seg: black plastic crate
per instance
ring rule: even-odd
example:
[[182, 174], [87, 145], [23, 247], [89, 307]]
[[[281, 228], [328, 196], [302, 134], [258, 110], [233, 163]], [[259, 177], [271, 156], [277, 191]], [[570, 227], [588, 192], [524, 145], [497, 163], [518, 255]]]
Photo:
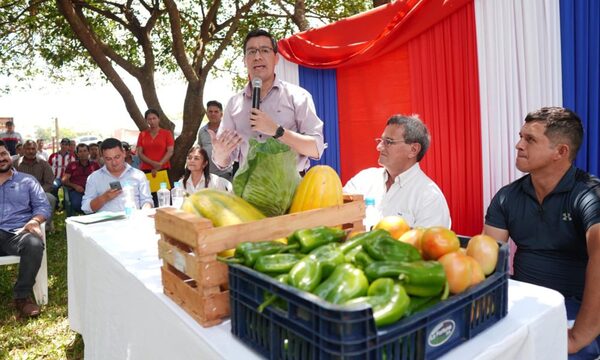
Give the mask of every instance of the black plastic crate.
[[[268, 359], [402, 359], [435, 359], [488, 328], [507, 314], [508, 272], [508, 245], [501, 245], [496, 271], [483, 282], [463, 293], [453, 296], [427, 310], [403, 319], [396, 323], [378, 330], [373, 321], [371, 308], [365, 305], [351, 308], [329, 303], [311, 294], [280, 283], [265, 275], [240, 265], [229, 265], [229, 279], [232, 333]], [[287, 303], [286, 309], [270, 305], [262, 314], [255, 309], [264, 301], [265, 292], [274, 293]], [[461, 241], [464, 245], [468, 239], [461, 237]]]

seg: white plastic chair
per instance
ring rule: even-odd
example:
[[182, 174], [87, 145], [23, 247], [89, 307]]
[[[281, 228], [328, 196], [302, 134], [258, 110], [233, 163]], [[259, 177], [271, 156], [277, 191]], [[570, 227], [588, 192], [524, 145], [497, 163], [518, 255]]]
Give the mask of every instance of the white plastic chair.
[[[46, 247], [44, 247], [43, 257], [42, 260], [41, 265], [36, 276], [36, 281], [33, 290], [36, 301], [38, 305], [46, 305], [48, 302], [48, 281], [47, 266]], [[7, 255], [5, 256], [0, 256], [0, 266], [5, 265], [16, 264], [20, 263], [20, 256], [13, 256]], [[42, 240], [46, 246], [45, 224], [44, 222], [41, 226]]]

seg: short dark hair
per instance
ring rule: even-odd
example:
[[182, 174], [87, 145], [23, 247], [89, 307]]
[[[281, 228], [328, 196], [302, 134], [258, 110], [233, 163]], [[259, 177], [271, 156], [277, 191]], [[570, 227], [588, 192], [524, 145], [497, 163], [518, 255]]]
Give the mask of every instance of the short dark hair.
[[108, 138], [103, 140], [99, 150], [103, 151], [109, 149], [117, 148], [117, 147], [123, 151], [123, 147], [121, 141], [115, 138]]
[[61, 138], [60, 144], [70, 144], [70, 139], [68, 138], [63, 138], [62, 140]]
[[393, 125], [399, 125], [404, 127], [404, 142], [409, 143], [418, 143], [421, 145], [421, 149], [417, 156], [417, 162], [419, 162], [424, 156], [430, 145], [430, 136], [427, 128], [425, 125], [416, 114], [409, 116], [400, 114], [396, 114], [388, 119], [386, 126]]
[[250, 39], [254, 37], [265, 36], [269, 38], [271, 42], [274, 53], [278, 52], [277, 42], [271, 34], [267, 31], [263, 29], [256, 29], [252, 30], [246, 35], [243, 46], [243, 50], [244, 56], [246, 53], [246, 47], [247, 43]]
[[14, 122], [9, 120], [9, 122], [8, 120], [5, 124], [6, 127], [10, 126], [14, 126]]
[[17, 144], [16, 148], [17, 147], [20, 146], [24, 146], [30, 144], [34, 145], [37, 149], [37, 143], [33, 140], [30, 139], [26, 140], [24, 143], [20, 144], [22, 143]]
[[207, 102], [206, 107], [208, 110], [208, 107], [213, 106], [217, 107], [222, 111], [223, 111], [223, 107], [221, 103], [220, 102], [215, 100], [212, 100]]
[[160, 118], [160, 116], [157, 110], [150, 108], [149, 109], [145, 111], [144, 116], [145, 120], [150, 114], [155, 114], [156, 116]]
[[[17, 143], [15, 146], [15, 148], [18, 148], [23, 147], [23, 143]], [[35, 143], [34, 144], [37, 146]]]
[[91, 143], [90, 145], [89, 143], [88, 149], [94, 147], [99, 147], [99, 144], [97, 143]]
[[87, 144], [83, 143], [78, 143], [80, 144], [77, 144], [76, 148], [76, 152], [78, 153], [80, 148], [81, 148], [85, 147], [89, 152], [89, 146]]
[[583, 128], [582, 123], [579, 117], [576, 113], [569, 109], [561, 107], [543, 107], [527, 114], [525, 118], [525, 123], [536, 122], [545, 123], [546, 128], [544, 134], [549, 138], [551, 142], [555, 144], [561, 141], [566, 141], [573, 150], [570, 155], [570, 161], [574, 160], [581, 145], [583, 137]]

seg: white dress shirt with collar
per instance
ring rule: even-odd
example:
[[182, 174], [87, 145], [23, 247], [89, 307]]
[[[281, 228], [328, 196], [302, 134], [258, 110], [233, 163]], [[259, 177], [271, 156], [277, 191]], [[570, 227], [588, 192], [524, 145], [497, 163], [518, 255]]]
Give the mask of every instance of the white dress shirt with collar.
[[410, 168], [396, 177], [388, 191], [386, 187], [386, 182], [388, 178], [388, 174], [385, 168], [369, 168], [360, 172], [347, 182], [343, 189], [345, 194], [360, 194], [367, 198], [374, 198], [376, 207], [383, 216], [398, 215], [404, 218], [411, 227], [425, 227], [438, 226], [451, 227], [451, 220], [448, 206], [445, 197], [440, 189], [420, 168], [419, 164], [417, 163]]

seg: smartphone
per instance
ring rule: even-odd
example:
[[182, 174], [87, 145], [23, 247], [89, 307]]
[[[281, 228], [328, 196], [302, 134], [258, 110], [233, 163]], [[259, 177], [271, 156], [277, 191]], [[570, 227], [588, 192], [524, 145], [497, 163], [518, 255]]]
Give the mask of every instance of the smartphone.
[[117, 181], [110, 182], [110, 188], [114, 190], [121, 190], [122, 188], [121, 183], [118, 181]]

